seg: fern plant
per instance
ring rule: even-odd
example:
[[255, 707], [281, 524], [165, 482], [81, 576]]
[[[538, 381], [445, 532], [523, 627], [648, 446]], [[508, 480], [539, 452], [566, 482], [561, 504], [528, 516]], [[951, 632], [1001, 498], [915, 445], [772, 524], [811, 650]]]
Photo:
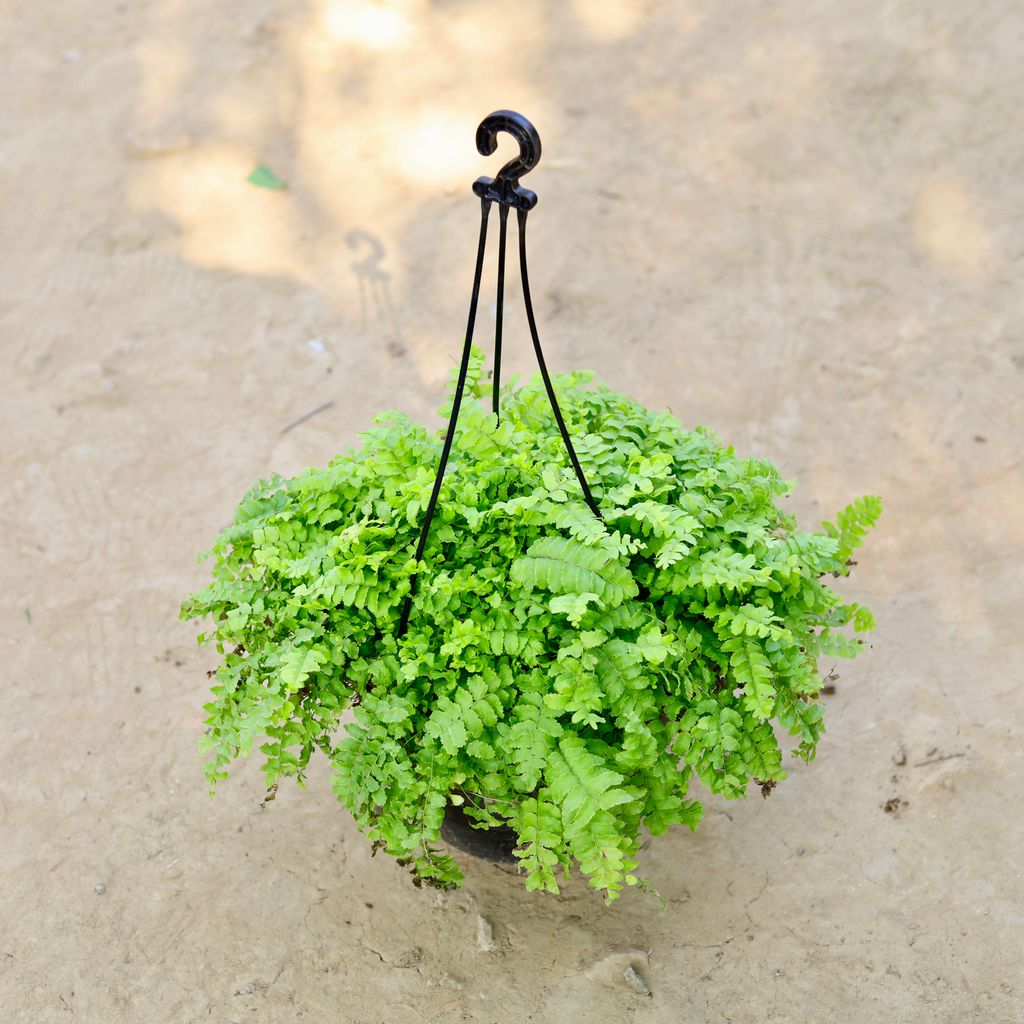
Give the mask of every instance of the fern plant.
[[[231, 759], [259, 748], [268, 785], [303, 774], [317, 749], [333, 762], [333, 789], [369, 840], [411, 867], [416, 880], [447, 887], [460, 884], [461, 870], [438, 842], [445, 809], [453, 802], [481, 827], [509, 825], [520, 837], [516, 852], [528, 889], [558, 891], [558, 875], [574, 863], [609, 900], [634, 881], [640, 829], [658, 836], [675, 824], [696, 828], [703, 808], [689, 793], [693, 780], [728, 798], [742, 797], [752, 782], [768, 788], [786, 777], [779, 735], [793, 734], [793, 754], [810, 761], [823, 730], [818, 656], [855, 657], [874, 622], [868, 608], [839, 598], [822, 578], [848, 574], [851, 554], [882, 510], [878, 497], [861, 497], [818, 532], [802, 532], [776, 502], [792, 488], [769, 462], [738, 458], [706, 431], [688, 432], [669, 414], [653, 412], [578, 373], [557, 379], [558, 396], [603, 518], [598, 520], [583, 502], [539, 381], [504, 387], [501, 422], [474, 399], [464, 406], [429, 543], [420, 564], [412, 557], [442, 444], [440, 436], [394, 412], [381, 417], [360, 448], [289, 480], [273, 477], [253, 486], [213, 548], [213, 581], [183, 603], [182, 616], [212, 619], [211, 639], [220, 653], [203, 742], [211, 785], [224, 778]], [[466, 397], [483, 395], [482, 356], [474, 350]], [[400, 609], [419, 574], [409, 629], [399, 636]]]

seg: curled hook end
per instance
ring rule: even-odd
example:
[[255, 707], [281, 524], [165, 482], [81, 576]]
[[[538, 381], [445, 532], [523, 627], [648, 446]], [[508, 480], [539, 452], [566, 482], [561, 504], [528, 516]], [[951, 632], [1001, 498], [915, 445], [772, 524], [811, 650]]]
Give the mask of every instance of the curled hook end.
[[483, 155], [488, 156], [494, 153], [497, 147], [497, 134], [504, 131], [513, 136], [519, 146], [519, 155], [504, 165], [494, 179], [481, 177], [473, 185], [473, 192], [483, 199], [497, 202], [520, 209], [530, 210], [537, 204], [537, 194], [519, 186], [519, 179], [535, 167], [541, 157], [541, 144], [539, 134], [531, 122], [519, 113], [508, 110], [499, 110], [488, 115], [477, 128], [476, 143], [478, 151]]

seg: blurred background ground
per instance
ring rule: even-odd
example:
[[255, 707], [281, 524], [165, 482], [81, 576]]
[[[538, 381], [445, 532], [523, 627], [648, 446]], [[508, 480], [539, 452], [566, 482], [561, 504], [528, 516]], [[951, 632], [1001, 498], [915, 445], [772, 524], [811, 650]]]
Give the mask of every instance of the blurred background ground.
[[[1013, 0], [716, 4], [699, 0], [524, 1], [511, 6], [464, 0], [264, 0], [4, 3], [0, 133], [2, 390], [0, 668], [0, 1016], [6, 1021], [184, 1022], [829, 1021], [1024, 1021], [1021, 740], [1024, 314], [1020, 276], [1024, 246], [1024, 11]], [[609, 910], [576, 882], [561, 897], [525, 896], [516, 878], [475, 865], [459, 895], [416, 891], [388, 858], [373, 859], [317, 771], [307, 794], [286, 790], [264, 811], [256, 766], [245, 767], [209, 801], [195, 751], [211, 655], [176, 618], [179, 599], [205, 578], [195, 559], [255, 477], [324, 462], [384, 407], [432, 417], [463, 330], [478, 212], [468, 184], [513, 153], [509, 140], [487, 161], [472, 146], [476, 123], [497, 106], [523, 110], [541, 129], [546, 155], [528, 182], [542, 198], [531, 220], [533, 292], [552, 367], [585, 367], [650, 404], [715, 429], [743, 452], [772, 459], [802, 485], [792, 505], [809, 525], [861, 492], [883, 494], [887, 511], [848, 586], [880, 619], [874, 652], [840, 671], [821, 754], [765, 800], [711, 804], [702, 830], [654, 840], [641, 859], [669, 909], [634, 891]], [[505, 327], [509, 362], [529, 372], [528, 338], [517, 307]], [[267, 164], [289, 184], [279, 193], [245, 183], [253, 166]], [[650, 998], [623, 983], [628, 962], [648, 981]]]

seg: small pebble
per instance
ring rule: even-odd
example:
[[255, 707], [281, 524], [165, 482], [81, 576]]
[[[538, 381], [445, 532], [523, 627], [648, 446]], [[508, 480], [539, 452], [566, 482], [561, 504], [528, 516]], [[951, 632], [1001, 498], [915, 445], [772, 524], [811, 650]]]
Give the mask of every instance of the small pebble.
[[95, 894], [100, 895], [105, 895], [106, 889], [104, 884], [101, 883], [94, 886], [94, 890]]
[[628, 965], [624, 970], [623, 975], [627, 985], [630, 989], [639, 994], [651, 997], [652, 993], [644, 978], [640, 975], [632, 965]]
[[637, 965], [642, 965], [648, 962], [648, 953], [640, 949], [629, 949], [612, 951], [599, 958], [583, 969], [583, 974], [588, 980], [605, 985], [613, 989], [621, 989], [623, 983], [638, 994], [651, 995], [650, 989], [643, 977], [637, 970]]
[[477, 919], [477, 947], [480, 952], [491, 952], [494, 948], [493, 928], [490, 922], [482, 916], [478, 914]]

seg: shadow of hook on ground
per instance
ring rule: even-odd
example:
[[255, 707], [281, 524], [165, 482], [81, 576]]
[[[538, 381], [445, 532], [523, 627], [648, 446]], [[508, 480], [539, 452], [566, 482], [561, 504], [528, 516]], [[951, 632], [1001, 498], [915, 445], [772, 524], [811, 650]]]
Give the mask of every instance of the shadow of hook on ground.
[[364, 330], [372, 323], [380, 324], [388, 338], [387, 347], [388, 353], [397, 358], [405, 354], [399, 325], [390, 294], [390, 274], [380, 265], [388, 252], [378, 237], [363, 229], [353, 229], [346, 234], [345, 240], [348, 248], [363, 255], [350, 265], [359, 282], [359, 329]]

